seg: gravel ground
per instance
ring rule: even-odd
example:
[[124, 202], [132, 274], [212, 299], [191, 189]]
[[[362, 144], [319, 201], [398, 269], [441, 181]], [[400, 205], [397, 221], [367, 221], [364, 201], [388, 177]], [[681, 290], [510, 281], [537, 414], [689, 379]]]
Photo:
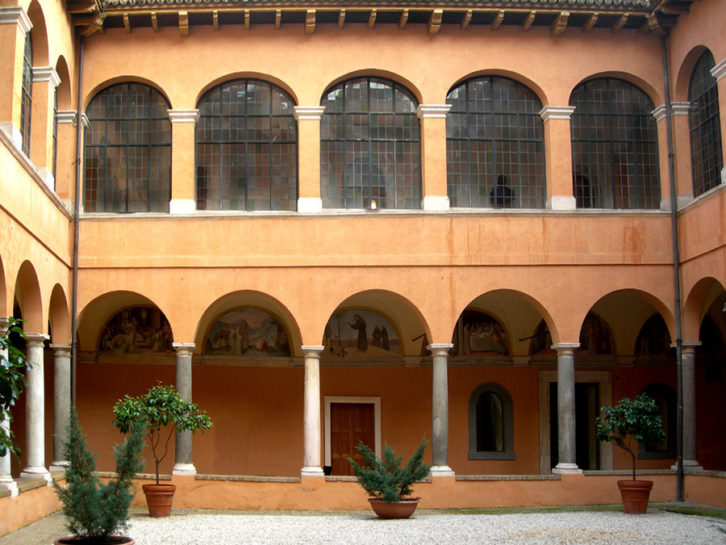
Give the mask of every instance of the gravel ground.
[[[522, 514], [444, 514], [422, 511], [409, 520], [385, 521], [376, 519], [366, 512], [286, 514], [250, 512], [241, 513], [175, 512], [169, 519], [152, 519], [138, 512], [132, 515], [128, 534], [135, 539], [137, 545], [205, 545], [209, 544], [240, 545], [426, 545], [430, 544], [473, 545], [501, 544], [512, 545], [622, 545], [726, 545], [726, 521], [707, 517], [678, 514], [651, 509], [646, 515], [634, 516], [616, 512], [569, 512]], [[65, 534], [63, 516], [56, 514], [0, 539], [0, 545], [51, 545], [54, 539]]]

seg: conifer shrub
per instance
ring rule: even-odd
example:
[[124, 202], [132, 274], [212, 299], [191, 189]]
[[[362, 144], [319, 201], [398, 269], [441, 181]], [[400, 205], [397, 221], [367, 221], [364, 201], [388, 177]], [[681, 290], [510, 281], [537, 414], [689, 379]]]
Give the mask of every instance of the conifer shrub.
[[66, 482], [64, 487], [53, 483], [57, 494], [63, 505], [63, 512], [67, 520], [67, 528], [76, 538], [75, 543], [86, 545], [105, 545], [118, 542], [118, 538], [113, 535], [118, 532], [125, 532], [127, 528], [129, 507], [134, 495], [132, 479], [143, 468], [144, 464], [141, 454], [143, 447], [143, 423], [134, 425], [123, 444], [114, 446], [114, 454], [116, 462], [116, 477], [103, 484], [96, 472], [95, 457], [86, 444], [86, 438], [79, 423], [77, 415], [73, 411], [69, 427], [68, 440], [64, 445], [64, 456], [70, 462], [65, 475]]
[[424, 452], [427, 444], [427, 440], [422, 440], [405, 466], [402, 467], [403, 457], [397, 456], [391, 447], [387, 443], [384, 448], [383, 458], [379, 461], [373, 451], [361, 441], [356, 448], [360, 452], [364, 459], [363, 465], [359, 465], [352, 458], [348, 458], [353, 468], [358, 481], [370, 496], [388, 502], [396, 502], [411, 496], [413, 483], [422, 479], [428, 474], [430, 467], [423, 460]]

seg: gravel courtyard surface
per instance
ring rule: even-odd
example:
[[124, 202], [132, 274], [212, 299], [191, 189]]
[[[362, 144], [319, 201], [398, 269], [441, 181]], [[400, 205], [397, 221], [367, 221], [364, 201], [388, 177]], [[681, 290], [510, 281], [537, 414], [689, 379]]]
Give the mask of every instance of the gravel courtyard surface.
[[[584, 544], [607, 545], [621, 544], [656, 545], [726, 545], [726, 521], [707, 517], [682, 515], [651, 509], [645, 516], [631, 516], [616, 512], [570, 512], [526, 514], [445, 514], [421, 511], [409, 520], [393, 521], [377, 520], [366, 512], [313, 514], [175, 512], [168, 519], [153, 519], [139, 513], [132, 515], [129, 533], [139, 545], [203, 545], [212, 544], [235, 545], [327, 545], [440, 545], [495, 544], [518, 545], [569, 545]], [[57, 514], [0, 539], [0, 545], [50, 545], [55, 538], [65, 535], [63, 517]]]

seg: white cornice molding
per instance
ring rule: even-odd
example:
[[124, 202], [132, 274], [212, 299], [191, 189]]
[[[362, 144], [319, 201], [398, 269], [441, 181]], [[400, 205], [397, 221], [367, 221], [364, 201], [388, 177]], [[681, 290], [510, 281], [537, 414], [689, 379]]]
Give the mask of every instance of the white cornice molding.
[[52, 85], [53, 89], [59, 86], [61, 82], [59, 75], [53, 67], [48, 66], [46, 67], [32, 67], [32, 82], [48, 82]]
[[59, 124], [69, 124], [76, 125], [76, 120], [77, 112], [74, 110], [64, 110], [56, 112], [56, 122]]
[[422, 104], [417, 107], [417, 115], [419, 119], [446, 119], [447, 114], [453, 105], [447, 104]]
[[88, 128], [90, 125], [90, 121], [88, 117], [85, 113], [83, 113], [80, 115], [82, 126], [83, 124], [83, 128]]
[[200, 117], [200, 113], [198, 109], [169, 109], [167, 110], [169, 118], [172, 123], [196, 123]]
[[539, 114], [543, 121], [556, 120], [570, 120], [575, 110], [575, 106], [545, 106], [540, 110]]
[[324, 112], [325, 108], [324, 106], [294, 106], [294, 118], [297, 120], [320, 120]]
[[[687, 116], [689, 113], [691, 105], [686, 101], [671, 102], [671, 111], [673, 116]], [[658, 106], [651, 111], [651, 115], [656, 119], [657, 123], [666, 118], [667, 112], [666, 105], [664, 104]]]
[[718, 81], [726, 76], [726, 58], [713, 67], [711, 70], [711, 73], [716, 80]]
[[25, 34], [32, 29], [33, 25], [25, 9], [19, 6], [12, 6], [8, 7], [0, 7], [0, 24], [17, 24]]

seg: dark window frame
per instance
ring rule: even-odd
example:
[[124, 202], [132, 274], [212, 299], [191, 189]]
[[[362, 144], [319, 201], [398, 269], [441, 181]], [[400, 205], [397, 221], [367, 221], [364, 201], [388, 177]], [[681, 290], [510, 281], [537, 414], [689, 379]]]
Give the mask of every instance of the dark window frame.
[[22, 138], [22, 151], [30, 157], [31, 132], [32, 102], [33, 70], [33, 51], [31, 33], [27, 32], [25, 40], [23, 58], [23, 69], [21, 97], [21, 125], [20, 130]]
[[[469, 399], [468, 416], [469, 446], [468, 460], [515, 460], [514, 448], [513, 405], [509, 392], [502, 386], [496, 383], [485, 383], [475, 389]], [[478, 415], [477, 406], [481, 396], [493, 394], [499, 397], [502, 407], [501, 421], [503, 440], [503, 450], [478, 450]]]

